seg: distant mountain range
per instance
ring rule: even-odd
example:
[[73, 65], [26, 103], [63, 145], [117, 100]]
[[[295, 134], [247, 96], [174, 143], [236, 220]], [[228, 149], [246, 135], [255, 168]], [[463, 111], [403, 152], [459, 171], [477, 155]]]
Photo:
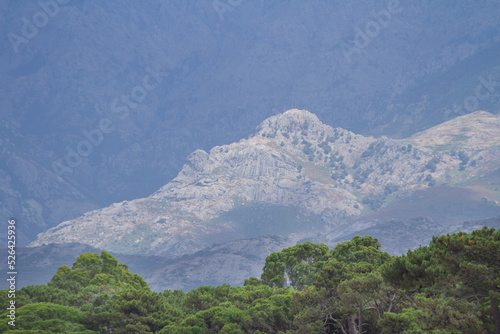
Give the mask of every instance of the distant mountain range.
[[[217, 276], [206, 271], [209, 263], [225, 274], [231, 270], [222, 268], [232, 261], [250, 263], [237, 277], [245, 277], [251, 271], [256, 272], [268, 253], [305, 240], [334, 244], [358, 234], [367, 234], [380, 238], [385, 250], [397, 254], [429, 242], [432, 236], [459, 230], [464, 222], [500, 216], [500, 117], [481, 111], [459, 117], [404, 139], [375, 138], [367, 137], [323, 124], [314, 114], [304, 110], [290, 110], [282, 114], [268, 118], [258, 126], [253, 135], [236, 143], [215, 147], [208, 152], [198, 150], [192, 153], [176, 178], [147, 198], [121, 202], [65, 222], [40, 234], [31, 246], [79, 243], [120, 254], [158, 256], [171, 259], [176, 264], [143, 274], [155, 281], [157, 275], [169, 276], [178, 286], [193, 287]], [[252, 254], [256, 242], [243, 240], [255, 240], [266, 245], [254, 257], [254, 262], [234, 260], [235, 253]], [[187, 285], [184, 280], [186, 275], [192, 277]], [[196, 260], [202, 267], [194, 270]], [[219, 254], [211, 259], [207, 254]], [[181, 275], [176, 280], [174, 273]]]
[[[18, 220], [18, 246], [45, 245], [22, 250], [24, 260], [42, 273], [42, 264], [71, 264], [70, 254], [103, 248], [128, 258], [155, 287], [193, 287], [204, 282], [240, 282], [243, 273], [257, 275], [267, 251], [307, 240], [333, 244], [359, 233], [372, 233], [381, 239], [385, 249], [395, 254], [428, 241], [431, 235], [453, 231], [465, 221], [478, 221], [499, 216], [498, 115], [500, 109], [499, 24], [500, 2], [464, 0], [459, 4], [426, 0], [406, 3], [372, 0], [355, 2], [295, 1], [243, 1], [221, 14], [210, 1], [185, 1], [111, 2], [73, 1], [59, 6], [34, 36], [24, 37], [26, 22], [44, 11], [45, 2], [8, 0], [0, 3], [0, 64], [0, 207], [0, 216]], [[243, 269], [214, 273], [208, 264], [228, 268], [232, 265]], [[30, 281], [43, 283], [44, 275], [31, 273]], [[12, 41], [13, 33], [27, 40], [16, 46]], [[365, 32], [368, 26], [381, 26], [376, 34]], [[387, 22], [379, 21], [387, 9], [391, 14]], [[307, 112], [291, 108], [308, 108], [321, 119]], [[250, 248], [262, 244], [262, 253]], [[144, 90], [148, 96], [131, 96]], [[258, 127], [252, 137], [240, 141]], [[57, 252], [69, 255], [57, 260]], [[32, 261], [43, 254], [48, 259]], [[205, 254], [215, 254], [213, 263]]]
[[[147, 2], [119, 1], [115, 2], [71, 1], [48, 14], [49, 21], [28, 38], [22, 34], [32, 17], [43, 17], [47, 2], [6, 0], [0, 3], [0, 34], [5, 39], [0, 48], [0, 216], [17, 218], [23, 225], [18, 243], [25, 245], [34, 240], [37, 234], [62, 222], [114, 203], [147, 196], [176, 176], [188, 155], [196, 149], [210, 150], [214, 146], [231, 143], [247, 136], [263, 120], [292, 108], [309, 108], [326, 124], [369, 136], [407, 137], [419, 131], [480, 109], [495, 113], [500, 110], [499, 21], [500, 2], [494, 1], [461, 1], [459, 7], [454, 3], [433, 1], [399, 2], [387, 22], [378, 22], [391, 2], [374, 0], [353, 2], [299, 1], [243, 1], [221, 14], [210, 0], [193, 2], [152, 0]], [[106, 128], [107, 118], [112, 121], [113, 130], [101, 139], [93, 130]], [[358, 211], [345, 201], [346, 208], [337, 208], [339, 216]], [[144, 82], [150, 89], [144, 99], [136, 96], [131, 100], [131, 94], [145, 89]], [[82, 155], [68, 164], [67, 158], [78, 149]], [[377, 34], [365, 33], [368, 26], [381, 27]], [[26, 40], [20, 44], [11, 41], [14, 34]], [[89, 142], [89, 132], [96, 135]]]
[[[120, 262], [127, 263], [132, 272], [140, 274], [156, 292], [167, 289], [178, 289], [189, 290], [200, 286], [209, 285], [215, 286], [223, 284], [242, 285], [245, 279], [251, 276], [260, 277], [266, 257], [271, 253], [296, 244], [300, 240], [273, 235], [249, 239], [244, 239], [213, 245], [195, 253], [172, 259], [164, 257], [114, 254]], [[500, 217], [483, 220], [466, 222], [453, 226], [444, 226], [428, 218], [416, 218], [405, 221], [390, 220], [378, 223], [354, 233], [347, 234], [335, 241], [344, 241], [355, 235], [370, 235], [379, 239], [383, 249], [395, 254], [405, 253], [409, 247], [413, 248], [428, 244], [432, 235], [438, 235], [446, 231], [450, 232], [463, 231], [467, 232], [487, 226], [500, 229]], [[22, 261], [18, 265], [19, 287], [36, 284], [44, 284], [50, 280], [60, 265], [71, 266], [79, 255], [86, 252], [100, 252], [100, 250], [86, 245], [73, 243], [71, 244], [53, 244], [37, 247], [19, 248], [17, 252]], [[7, 263], [1, 263], [0, 269], [7, 272]], [[0, 288], [6, 288], [7, 284], [1, 281]], [[327, 235], [326, 240], [332, 237]]]

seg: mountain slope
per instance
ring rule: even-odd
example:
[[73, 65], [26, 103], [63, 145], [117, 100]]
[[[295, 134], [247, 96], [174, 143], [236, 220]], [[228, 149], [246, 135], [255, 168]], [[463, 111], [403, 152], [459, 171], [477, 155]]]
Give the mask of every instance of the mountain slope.
[[18, 132], [13, 125], [5, 121], [0, 121], [0, 215], [6, 220], [14, 217], [24, 227], [17, 230], [18, 237], [16, 241], [18, 246], [26, 246], [37, 234], [62, 221], [77, 217], [88, 211], [99, 207], [98, 202], [84, 189], [58, 177], [51, 172], [50, 166], [44, 164], [48, 152], [33, 144]]
[[[268, 118], [259, 126], [251, 137], [229, 145], [213, 147], [209, 153], [199, 150], [192, 153], [178, 176], [149, 197], [115, 204], [103, 209], [89, 212], [79, 218], [64, 222], [40, 235], [32, 246], [54, 243], [79, 242], [121, 253], [175, 256], [192, 253], [216, 242], [223, 242], [274, 233], [273, 226], [285, 236], [294, 235], [297, 239], [321, 235], [351, 218], [372, 212], [409, 193], [442, 184], [450, 186], [474, 182], [481, 174], [498, 168], [500, 152], [496, 136], [484, 137], [480, 146], [457, 151], [454, 146], [443, 150], [443, 143], [423, 142], [424, 134], [401, 140], [361, 136], [340, 128], [332, 128], [320, 122], [314, 114], [303, 110], [290, 110], [282, 114]], [[498, 117], [487, 113], [479, 112], [458, 120], [463, 122], [473, 116], [467, 125], [469, 133], [481, 133], [484, 122], [490, 122], [493, 130], [498, 131]], [[483, 186], [478, 188], [496, 208], [498, 190]], [[441, 132], [453, 125], [456, 120], [443, 123], [432, 131]], [[453, 137], [453, 142], [470, 139], [465, 137]], [[259, 217], [253, 221], [244, 217]]]
[[438, 125], [414, 135], [409, 140], [419, 146], [431, 147], [437, 150], [462, 149], [470, 151], [475, 151], [495, 147], [500, 145], [500, 118], [496, 115], [483, 111], [478, 111], [449, 121]]
[[[184, 291], [201, 286], [210, 285], [214, 286], [223, 284], [242, 285], [244, 280], [251, 276], [260, 277], [266, 258], [269, 254], [303, 241], [276, 236], [267, 236], [251, 239], [244, 239], [210, 246], [198, 252], [175, 259], [167, 259], [163, 257], [113, 254], [120, 262], [128, 264], [130, 270], [141, 275], [153, 290], [160, 292], [166, 289], [183, 289]], [[361, 228], [354, 232], [349, 231], [339, 238], [331, 234], [324, 235], [312, 242], [327, 242], [331, 247], [337, 242], [347, 241], [354, 235], [368, 235], [378, 238], [382, 245], [382, 249], [392, 254], [400, 254], [428, 243], [433, 235], [463, 231], [467, 232], [487, 226], [496, 229], [500, 228], [500, 217], [477, 221], [467, 221], [461, 224], [445, 226], [427, 218], [416, 218], [408, 220], [394, 220], [382, 221], [369, 227]], [[46, 284], [61, 265], [71, 265], [82, 252], [100, 252], [100, 250], [85, 245], [73, 244], [52, 244], [30, 248], [19, 248], [18, 253], [23, 260], [19, 265], [19, 287], [38, 284]], [[0, 270], [7, 271], [7, 262], [0, 264]], [[0, 282], [0, 289], [8, 289], [7, 282]]]
[[[50, 172], [52, 181], [58, 177], [51, 165], [56, 162], [69, 168], [62, 173], [63, 180], [84, 194], [80, 201], [95, 203], [75, 210], [57, 184], [41, 182], [19, 187], [15, 183], [1, 190], [6, 198], [16, 191], [15, 201], [2, 202], [6, 212], [25, 222], [27, 230], [36, 232], [82, 214], [92, 208], [104, 207], [116, 202], [147, 196], [177, 175], [187, 155], [198, 148], [208, 150], [214, 146], [230, 143], [248, 135], [263, 119], [292, 108], [310, 108], [326, 123], [366, 135], [389, 135], [400, 138], [473, 110], [463, 102], [472, 101], [479, 86], [478, 108], [497, 113], [500, 109], [498, 94], [500, 41], [498, 37], [500, 2], [463, 0], [458, 7], [454, 2], [421, 1], [400, 3], [389, 23], [366, 46], [347, 57], [341, 46], [353, 46], [358, 30], [377, 22], [374, 14], [388, 9], [385, 1], [329, 2], [321, 0], [282, 2], [278, 1], [221, 1], [230, 4], [222, 19], [211, 1], [89, 1], [67, 1], [33, 37], [15, 47], [8, 36], [29, 34], [24, 18], [31, 22], [33, 15], [44, 15], [43, 5], [54, 0], [32, 1], [5, 0], [0, 2], [0, 34], [5, 40], [0, 45], [0, 115], [20, 133], [22, 139], [12, 136], [16, 149], [12, 152], [15, 160], [31, 153], [21, 142], [26, 140], [41, 152], [29, 174]], [[77, 167], [67, 165], [68, 149], [77, 150], [79, 144], [87, 139], [83, 132], [95, 130], [101, 120], [108, 118], [113, 121], [114, 128]], [[113, 109], [113, 101], [130, 95], [148, 73], [148, 68], [169, 73], [143, 101], [131, 104], [126, 115]], [[32, 191], [44, 193], [48, 186], [52, 203], [34, 199], [48, 215], [34, 217], [31, 206], [18, 203], [31, 201]], [[2, 167], [2, 177], [16, 179], [18, 163]], [[30, 242], [35, 235], [28, 232], [26, 237]], [[121, 102], [118, 109], [128, 108]]]

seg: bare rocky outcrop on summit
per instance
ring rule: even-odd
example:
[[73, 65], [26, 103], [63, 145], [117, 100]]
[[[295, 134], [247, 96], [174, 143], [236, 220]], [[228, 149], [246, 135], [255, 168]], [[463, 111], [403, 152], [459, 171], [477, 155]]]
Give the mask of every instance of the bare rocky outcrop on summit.
[[[177, 177], [147, 198], [114, 204], [104, 209], [89, 212], [79, 218], [65, 222], [39, 235], [33, 246], [51, 243], [78, 242], [123, 253], [142, 253], [173, 256], [192, 253], [210, 245], [215, 240], [224, 242], [248, 237], [248, 231], [235, 219], [221, 219], [224, 213], [243, 208], [249, 212], [261, 205], [268, 206], [266, 215], [272, 215], [272, 208], [294, 208], [296, 216], [318, 218], [315, 230], [298, 222], [282, 235], [306, 236], [325, 232], [350, 218], [374, 211], [406, 193], [445, 183], [451, 185], [481, 177], [483, 171], [500, 161], [497, 139], [464, 151], [455, 143], [465, 138], [458, 133], [447, 140], [440, 140], [439, 147], [425, 139], [425, 134], [401, 140], [365, 137], [340, 128], [333, 128], [320, 122], [315, 115], [307, 111], [294, 109], [266, 119], [250, 138], [228, 145], [214, 147], [208, 152], [197, 150], [190, 155]], [[467, 115], [467, 131], [474, 132], [474, 124], [483, 124], [486, 117], [492, 127], [498, 131], [497, 123], [491, 123], [492, 114], [481, 112]], [[444, 129], [450, 126], [448, 122], [441, 125]], [[274, 224], [271, 216], [269, 224]]]

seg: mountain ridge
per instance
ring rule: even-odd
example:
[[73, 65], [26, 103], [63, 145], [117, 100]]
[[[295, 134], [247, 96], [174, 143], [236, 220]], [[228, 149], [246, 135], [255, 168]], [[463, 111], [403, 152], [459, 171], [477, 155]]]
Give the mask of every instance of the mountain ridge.
[[[362, 134], [402, 138], [455, 116], [474, 111], [465, 102], [478, 97], [478, 107], [496, 114], [499, 110], [498, 85], [500, 74], [497, 58], [500, 49], [498, 12], [500, 4], [491, 0], [479, 6], [473, 0], [458, 5], [429, 1], [401, 4], [404, 8], [369, 45], [347, 61], [340, 45], [353, 43], [357, 26], [362, 27], [373, 20], [372, 11], [378, 12], [385, 7], [380, 1], [350, 3], [296, 2], [284, 10], [278, 3], [246, 2], [226, 14], [222, 22], [211, 1], [187, 4], [180, 1], [166, 2], [155, 0], [147, 3], [72, 2], [59, 8], [58, 14], [27, 44], [20, 45], [17, 54], [9, 41], [1, 45], [0, 98], [2, 118], [14, 127], [21, 137], [12, 137], [16, 148], [11, 156], [1, 158], [22, 161], [0, 166], [2, 178], [11, 180], [0, 185], [5, 200], [0, 208], [2, 216], [14, 216], [26, 225], [21, 243], [32, 241], [36, 234], [65, 220], [76, 218], [87, 211], [119, 202], [148, 196], [177, 175], [187, 155], [199, 147], [207, 151], [213, 146], [230, 143], [248, 135], [263, 119], [291, 108], [310, 108], [326, 123]], [[69, 147], [74, 150], [85, 137], [82, 131], [93, 131], [108, 116], [116, 127], [73, 171], [62, 174], [65, 182], [81, 193], [69, 201], [50, 165], [66, 161]], [[171, 74], [123, 119], [113, 111], [113, 101], [127, 95], [148, 74], [148, 68]], [[10, 1], [0, 4], [0, 28], [3, 36], [22, 33], [24, 16], [29, 19], [42, 8], [36, 2]], [[42, 182], [32, 181], [48, 171], [53, 174]], [[50, 188], [50, 202], [43, 198], [46, 188]]]
[[[215, 219], [223, 213], [242, 207], [267, 212], [258, 205], [269, 205], [275, 216], [293, 207], [298, 211], [294, 214], [302, 217], [286, 233], [306, 237], [334, 227], [347, 219], [374, 211], [394, 200], [398, 195], [443, 184], [452, 185], [462, 183], [497, 165], [500, 152], [497, 141], [490, 142], [489, 146], [480, 147], [458, 152], [454, 149], [442, 150], [419, 144], [419, 136], [400, 140], [362, 136], [340, 128], [333, 128], [320, 122], [316, 115], [304, 110], [293, 109], [264, 120], [250, 137], [228, 145], [214, 147], [208, 152], [197, 150], [188, 156], [186, 163], [176, 178], [148, 197], [114, 204], [106, 208], [89, 212], [76, 219], [64, 222], [39, 235], [31, 247], [51, 243], [80, 242], [96, 247], [132, 254], [141, 253], [174, 256], [192, 253], [209, 245], [211, 239], [224, 242], [248, 237], [233, 219]], [[481, 120], [495, 118], [494, 129], [498, 130], [498, 117], [483, 111], [462, 117], [475, 118], [476, 124], [483, 124]], [[310, 216], [308, 225], [317, 226], [312, 231], [299, 221], [307, 220]], [[445, 128], [458, 120], [452, 120], [437, 126]], [[495, 206], [497, 198], [489, 198]]]

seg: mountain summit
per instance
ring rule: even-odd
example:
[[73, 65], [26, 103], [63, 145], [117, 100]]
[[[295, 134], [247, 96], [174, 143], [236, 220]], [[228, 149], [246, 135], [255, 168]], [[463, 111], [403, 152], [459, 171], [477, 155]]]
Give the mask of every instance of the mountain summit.
[[[498, 168], [499, 154], [498, 137], [482, 135], [482, 145], [467, 148], [459, 143], [480, 135], [486, 121], [491, 131], [499, 131], [498, 117], [484, 112], [476, 113], [444, 123], [435, 128], [406, 139], [399, 140], [367, 137], [339, 128], [333, 128], [320, 122], [316, 115], [304, 110], [293, 109], [264, 120], [250, 138], [228, 145], [214, 147], [208, 152], [197, 150], [190, 155], [177, 177], [147, 198], [121, 202], [65, 222], [40, 234], [32, 246], [54, 243], [78, 242], [112, 251], [131, 254], [141, 253], [171, 256], [193, 253], [214, 243], [278, 233], [298, 240], [321, 236], [354, 218], [374, 212], [413, 192], [443, 185], [452, 186], [483, 179], [488, 172]], [[458, 132], [451, 140], [438, 139], [438, 135], [448, 131], [454, 123], [468, 121], [467, 136]], [[480, 181], [476, 190], [486, 194], [486, 200], [494, 201], [499, 191], [488, 189]]]

